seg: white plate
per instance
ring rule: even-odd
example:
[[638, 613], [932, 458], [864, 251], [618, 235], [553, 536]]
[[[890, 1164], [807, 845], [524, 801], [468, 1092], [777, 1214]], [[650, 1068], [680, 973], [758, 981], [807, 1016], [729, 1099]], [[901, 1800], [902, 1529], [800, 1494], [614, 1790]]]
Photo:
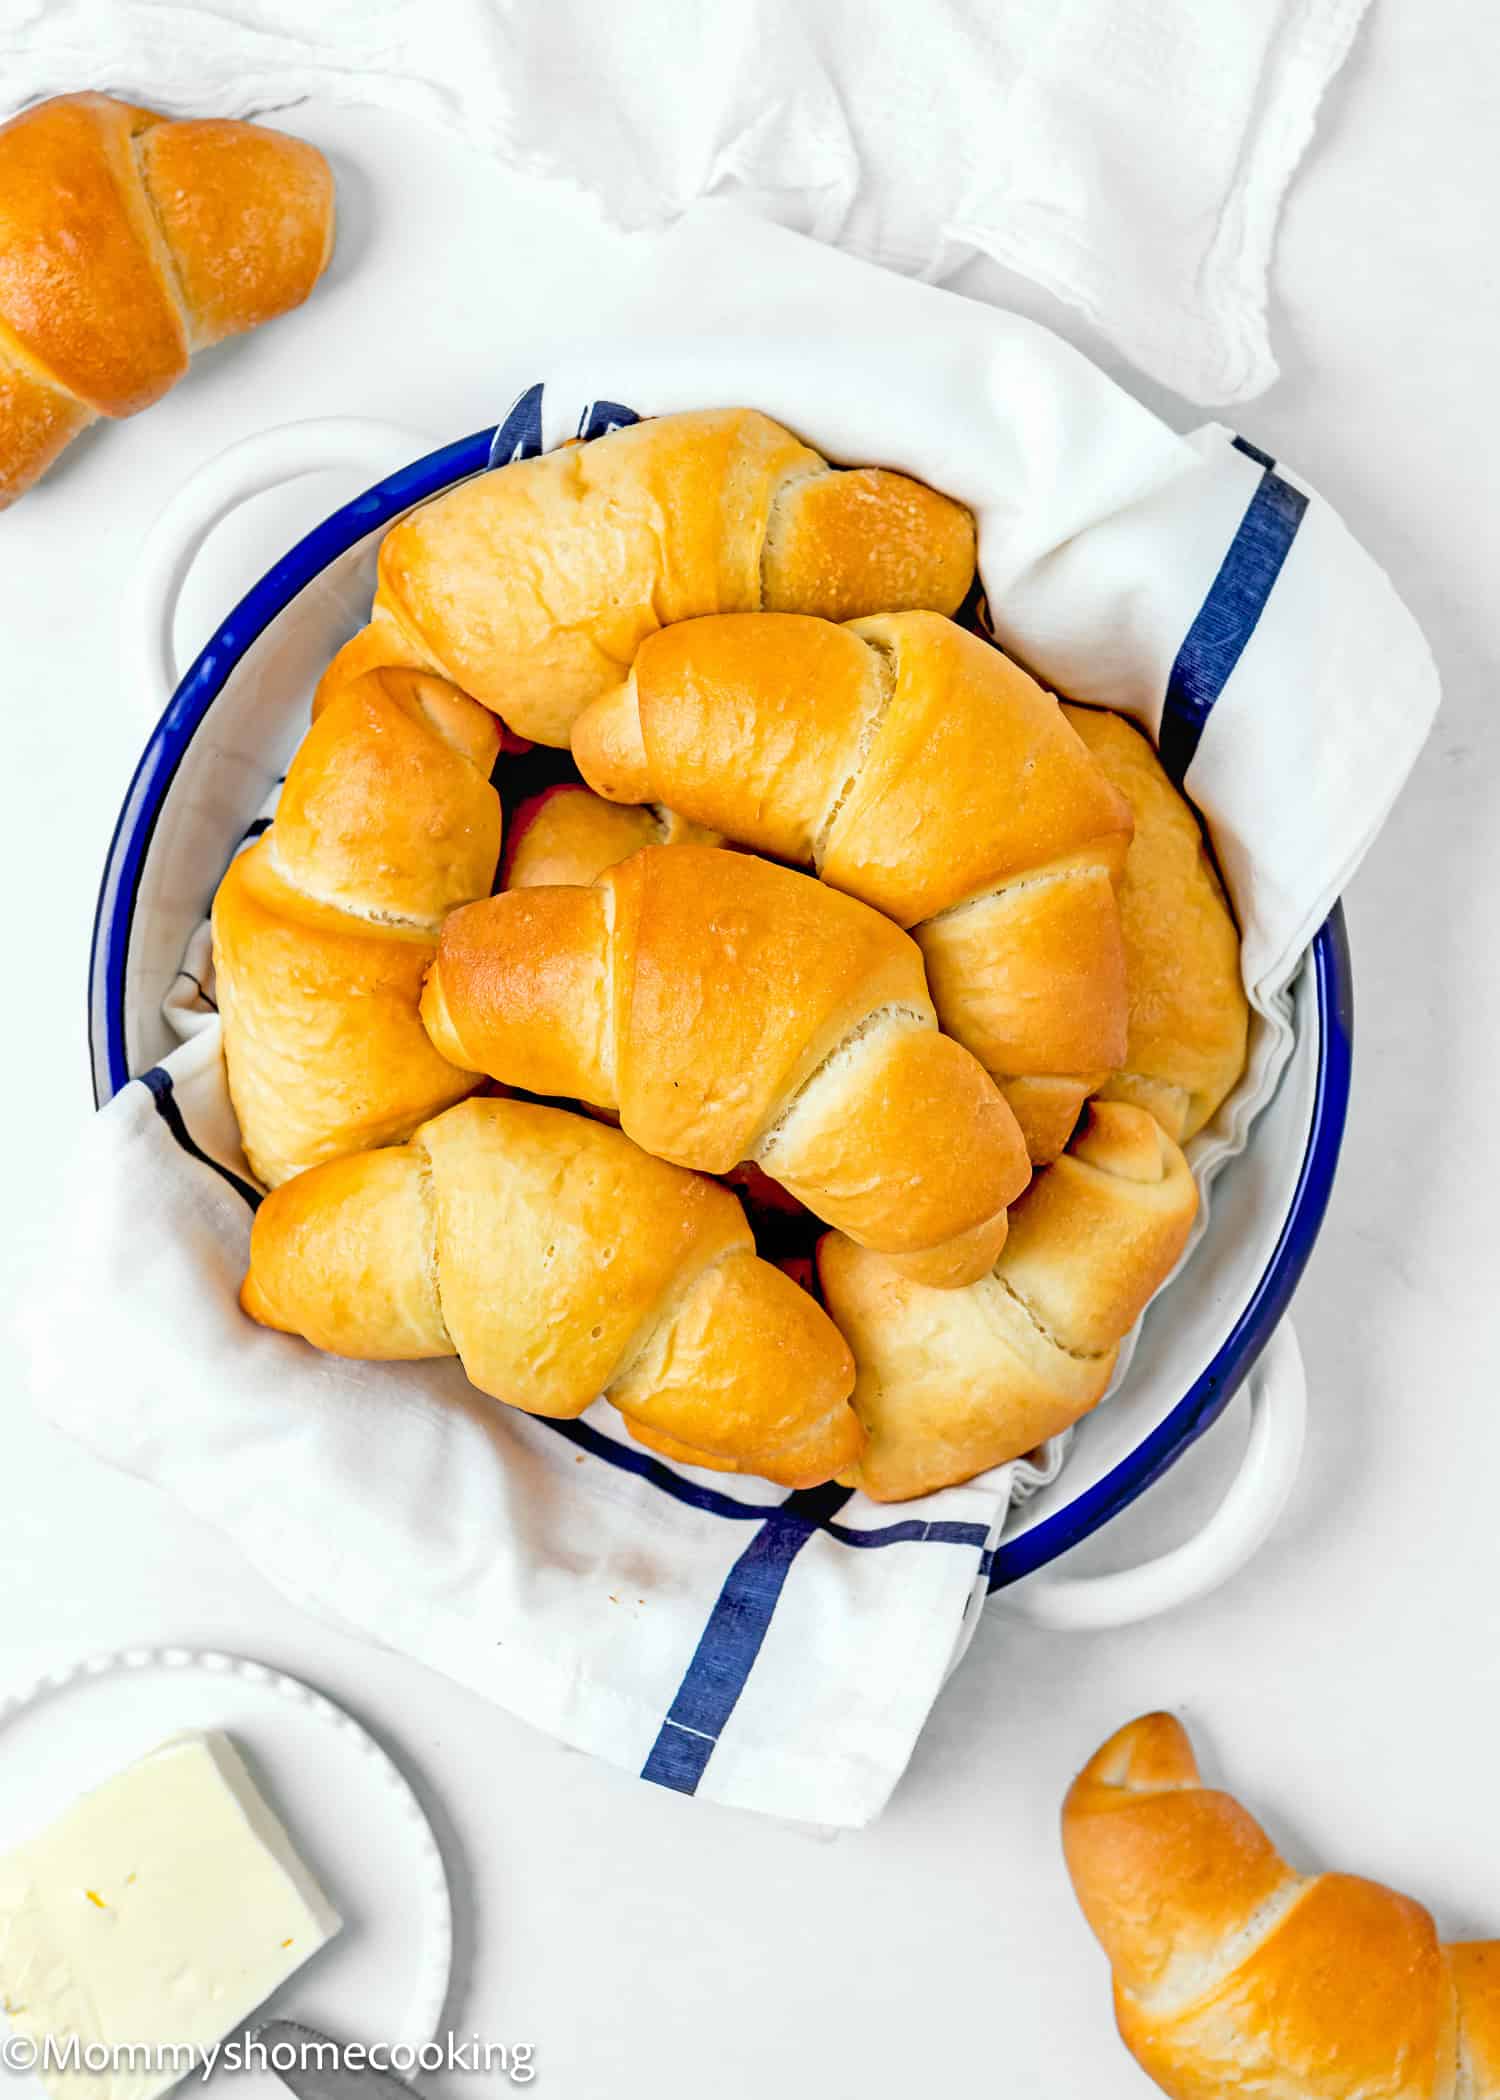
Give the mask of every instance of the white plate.
[[[262, 2007], [353, 2041], [421, 2046], [438, 2035], [448, 1995], [453, 1943], [451, 1895], [436, 1838], [414, 1791], [389, 1756], [352, 1716], [308, 1686], [261, 1663], [216, 1652], [163, 1647], [99, 1655], [46, 1676], [0, 1702], [0, 1854], [36, 1833], [85, 1793], [181, 1730], [220, 1729], [231, 1735], [307, 1863], [344, 1920], [344, 1930]], [[261, 2100], [262, 2090], [286, 2097], [279, 2080], [251, 2071], [233, 2081], [238, 2100]], [[16, 2100], [40, 2085], [14, 2084]]]

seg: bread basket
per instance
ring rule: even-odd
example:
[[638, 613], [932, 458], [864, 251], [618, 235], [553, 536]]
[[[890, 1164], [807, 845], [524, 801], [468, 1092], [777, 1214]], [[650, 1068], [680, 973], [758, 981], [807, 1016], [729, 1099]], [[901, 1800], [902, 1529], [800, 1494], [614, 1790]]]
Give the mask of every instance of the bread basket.
[[[1347, 1107], [1352, 1025], [1351, 965], [1337, 908], [1315, 938], [1295, 985], [1296, 1048], [1273, 1101], [1256, 1123], [1248, 1149], [1217, 1180], [1210, 1224], [1192, 1257], [1193, 1290], [1175, 1290], [1149, 1316], [1121, 1388], [1079, 1427], [1062, 1472], [1019, 1507], [991, 1565], [989, 1583], [1031, 1619], [1054, 1626], [1100, 1626], [1145, 1616], [1213, 1587], [1260, 1544], [1288, 1493], [1300, 1453], [1305, 1407], [1301, 1365], [1285, 1314], [1319, 1231], [1335, 1172]], [[141, 758], [118, 819], [101, 886], [90, 967], [89, 1024], [95, 1098], [102, 1103], [172, 1047], [161, 1004], [225, 863], [277, 778], [301, 731], [307, 697], [330, 653], [365, 617], [380, 535], [400, 513], [492, 464], [501, 427], [480, 430], [384, 476], [298, 541], [232, 609], [180, 679], [171, 644], [177, 594], [215, 525], [255, 494], [322, 468], [374, 473], [410, 446], [409, 434], [349, 418], [269, 431], [214, 460], [170, 504], [143, 553], [128, 607], [131, 668], [154, 708], [171, 694]], [[1242, 1465], [1228, 1496], [1194, 1539], [1159, 1559], [1123, 1573], [1075, 1579], [1049, 1566], [1137, 1499], [1217, 1418], [1248, 1379], [1253, 1421]]]

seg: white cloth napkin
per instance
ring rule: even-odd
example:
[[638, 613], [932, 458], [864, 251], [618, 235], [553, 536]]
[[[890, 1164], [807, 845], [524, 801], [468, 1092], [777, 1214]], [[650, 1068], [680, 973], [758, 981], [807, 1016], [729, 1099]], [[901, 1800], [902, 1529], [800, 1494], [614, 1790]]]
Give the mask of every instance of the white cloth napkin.
[[[602, 1402], [577, 1426], [540, 1423], [480, 1399], [453, 1364], [376, 1367], [336, 1361], [251, 1325], [235, 1309], [250, 1221], [212, 1011], [184, 977], [175, 1003], [194, 1039], [98, 1115], [60, 1189], [56, 1249], [31, 1322], [35, 1391], [55, 1419], [115, 1462], [155, 1479], [230, 1533], [273, 1581], [310, 1605], [448, 1672], [541, 1728], [679, 1790], [822, 1824], [861, 1824], [876, 1813], [899, 1776], [938, 1687], [972, 1632], [991, 1556], [1024, 1469], [1010, 1468], [900, 1508], [672, 1468], [638, 1450]], [[894, 277], [719, 206], [696, 214], [644, 258], [639, 310], [603, 317], [597, 344], [521, 396], [495, 440], [501, 461], [647, 413], [745, 401], [787, 421], [840, 460], [884, 462], [927, 477], [976, 509], [982, 574], [1002, 642], [1063, 690], [1125, 710], [1163, 740], [1208, 816], [1245, 933], [1245, 978], [1258, 1018], [1250, 1074], [1194, 1153], [1201, 1184], [1242, 1144], [1292, 1042], [1284, 990], [1307, 942], [1372, 839], [1430, 725], [1438, 690], [1423, 640], [1385, 578], [1324, 503], [1216, 426], [1178, 438], [1064, 344], [1027, 322]], [[683, 317], [670, 343], [643, 341], [641, 322]], [[207, 983], [203, 934], [187, 967]]]
[[1079, 309], [1147, 371], [1192, 399], [1227, 403], [1257, 394], [1277, 376], [1267, 330], [1267, 275], [1282, 197], [1311, 136], [1320, 94], [1346, 53], [1367, 0], [875, 0], [762, 0], [731, 7], [694, 0], [330, 0], [315, 9], [277, 0], [25, 0], [0, 12], [0, 94], [6, 106], [82, 85], [113, 89], [174, 113], [257, 114], [309, 96], [397, 108], [437, 123], [524, 173], [565, 181], [618, 225], [657, 228], [698, 199], [726, 195], [870, 259], [934, 281], [984, 253]]

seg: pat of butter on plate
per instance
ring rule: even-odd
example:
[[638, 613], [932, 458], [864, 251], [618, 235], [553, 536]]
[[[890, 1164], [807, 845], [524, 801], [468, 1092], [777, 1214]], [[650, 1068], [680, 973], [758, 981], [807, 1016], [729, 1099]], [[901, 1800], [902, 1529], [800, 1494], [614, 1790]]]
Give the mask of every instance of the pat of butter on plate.
[[[46, 1830], [0, 1860], [0, 1999], [15, 2034], [59, 2049], [75, 2036], [80, 2051], [135, 2051], [99, 2071], [37, 2061], [37, 2074], [54, 2100], [154, 2100], [194, 2067], [187, 2052], [204, 2052], [238, 2029], [276, 1989], [339, 1931], [341, 1923], [226, 1735], [206, 1731], [175, 1737], [77, 1802]], [[161, 2061], [155, 2051], [182, 2051]]]

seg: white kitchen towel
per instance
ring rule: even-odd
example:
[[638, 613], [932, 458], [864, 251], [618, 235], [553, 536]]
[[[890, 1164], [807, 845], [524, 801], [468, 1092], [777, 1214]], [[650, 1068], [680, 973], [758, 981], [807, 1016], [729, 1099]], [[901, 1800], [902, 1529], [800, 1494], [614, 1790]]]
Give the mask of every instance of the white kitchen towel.
[[[577, 1424], [540, 1423], [481, 1399], [453, 1364], [372, 1366], [332, 1360], [246, 1322], [235, 1308], [253, 1202], [228, 1105], [201, 931], [172, 1004], [191, 1039], [97, 1116], [60, 1186], [55, 1237], [29, 1324], [37, 1396], [53, 1418], [113, 1461], [155, 1480], [230, 1533], [270, 1578], [303, 1601], [450, 1673], [540, 1727], [677, 1790], [828, 1825], [867, 1822], [898, 1779], [938, 1687], [972, 1632], [1020, 1467], [893, 1509], [830, 1487], [800, 1493], [670, 1466], [633, 1446], [602, 1402]], [[1244, 1143], [1292, 1042], [1285, 988], [1310, 937], [1376, 832], [1431, 723], [1438, 688], [1423, 641], [1383, 574], [1304, 485], [1221, 427], [1179, 438], [1054, 337], [1024, 321], [888, 275], [722, 207], [708, 208], [643, 255], [637, 306], [602, 318], [599, 341], [523, 391], [489, 448], [498, 463], [663, 410], [746, 401], [786, 420], [840, 461], [879, 461], [923, 476], [974, 506], [991, 615], [1003, 643], [1064, 691], [1121, 708], [1149, 728], [1210, 819], [1244, 930], [1246, 982], [1257, 1016], [1250, 1073], [1193, 1154], [1201, 1185]], [[645, 339], [664, 313], [682, 321], [669, 341]], [[1191, 1259], [1167, 1297], [1194, 1289]]]
[[977, 253], [992, 257], [1080, 310], [1149, 373], [1196, 401], [1236, 402], [1263, 390], [1277, 374], [1267, 331], [1267, 275], [1283, 195], [1311, 136], [1319, 98], [1348, 49], [1367, 0], [773, 0], [730, 6], [663, 0], [331, 0], [315, 9], [272, 0], [14, 0], [0, 11], [0, 93], [6, 106], [85, 85], [127, 94], [174, 113], [255, 115], [309, 96], [394, 107], [437, 123], [526, 174], [561, 180], [626, 229], [657, 228], [703, 197], [731, 197], [871, 260], [936, 281]]

